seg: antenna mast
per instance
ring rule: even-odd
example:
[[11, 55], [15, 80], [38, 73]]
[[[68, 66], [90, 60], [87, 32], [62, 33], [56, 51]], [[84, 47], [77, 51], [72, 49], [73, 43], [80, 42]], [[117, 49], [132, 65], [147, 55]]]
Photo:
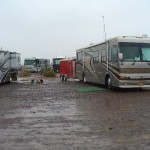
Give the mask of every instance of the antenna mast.
[[104, 16], [102, 16], [103, 28], [104, 39], [106, 42], [106, 34], [105, 25]]

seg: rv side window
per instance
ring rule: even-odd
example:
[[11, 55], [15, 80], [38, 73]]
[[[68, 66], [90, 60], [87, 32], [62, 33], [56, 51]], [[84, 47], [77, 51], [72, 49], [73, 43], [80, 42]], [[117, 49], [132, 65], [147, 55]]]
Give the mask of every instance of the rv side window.
[[111, 61], [112, 60], [113, 62], [117, 62], [118, 60], [118, 50], [116, 46], [114, 46], [111, 51], [112, 55]]
[[108, 59], [110, 63], [112, 61], [111, 56], [111, 48], [109, 48], [108, 53]]
[[79, 52], [77, 56], [79, 57], [77, 58], [80, 62], [83, 58], [83, 56], [82, 52]]
[[106, 62], [106, 50], [102, 50], [101, 53], [101, 60], [102, 62]]
[[35, 65], [36, 67], [40, 67], [40, 62], [37, 58], [35, 61]]
[[77, 60], [81, 61], [83, 58], [82, 59], [83, 55], [82, 57], [82, 52], [79, 52], [77, 55]]
[[99, 51], [95, 51], [93, 54], [93, 61], [94, 63], [98, 63], [99, 61]]

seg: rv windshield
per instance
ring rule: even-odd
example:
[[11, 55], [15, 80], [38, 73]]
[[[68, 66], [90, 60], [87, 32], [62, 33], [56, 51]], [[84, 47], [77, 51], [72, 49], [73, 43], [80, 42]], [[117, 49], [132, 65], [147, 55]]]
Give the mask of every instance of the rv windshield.
[[135, 61], [139, 62], [137, 61], [150, 61], [150, 43], [129, 43], [121, 42], [120, 44], [119, 42], [120, 53], [123, 53], [123, 61], [128, 62]]
[[60, 61], [61, 60], [55, 59], [53, 59], [53, 64], [58, 65], [59, 65]]
[[24, 63], [24, 65], [34, 65], [35, 64], [35, 60], [25, 60]]

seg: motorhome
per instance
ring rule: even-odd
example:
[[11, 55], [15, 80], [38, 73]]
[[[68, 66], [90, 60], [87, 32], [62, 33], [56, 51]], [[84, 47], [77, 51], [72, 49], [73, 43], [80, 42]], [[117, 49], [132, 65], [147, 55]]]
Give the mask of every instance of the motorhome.
[[25, 58], [24, 61], [24, 68], [31, 72], [38, 72], [45, 69], [49, 69], [50, 67], [50, 60], [48, 59], [34, 57], [32, 58]]
[[12, 81], [16, 81], [17, 79], [18, 74], [18, 70], [21, 66], [20, 55], [19, 53], [6, 51], [2, 50], [0, 50], [0, 84], [3, 83], [10, 82], [12, 79]]
[[55, 72], [59, 72], [60, 68], [60, 62], [61, 60], [66, 58], [67, 57], [63, 57], [59, 56], [61, 57], [56, 57], [52, 59], [53, 63], [53, 65], [52, 65]]
[[77, 59], [76, 64], [76, 71], [75, 69], [76, 77], [80, 80], [86, 82], [90, 82], [94, 83], [103, 84], [107, 86], [109, 88], [113, 87], [126, 88], [135, 88], [150, 87], [150, 38], [148, 37], [123, 36], [113, 38], [97, 44], [91, 45], [87, 47], [79, 49], [76, 52]]

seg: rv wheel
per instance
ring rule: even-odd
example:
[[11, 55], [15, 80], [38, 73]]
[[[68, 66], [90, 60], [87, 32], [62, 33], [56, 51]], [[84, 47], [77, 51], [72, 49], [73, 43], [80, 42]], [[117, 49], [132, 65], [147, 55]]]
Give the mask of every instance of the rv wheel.
[[64, 81], [67, 81], [67, 77], [65, 75], [64, 77]]
[[17, 73], [11, 73], [11, 77], [12, 81], [17, 81]]
[[62, 81], [64, 81], [64, 77], [65, 78], [63, 74], [62, 76]]
[[111, 88], [111, 80], [110, 76], [107, 76], [106, 81], [106, 86], [109, 88]]
[[84, 74], [83, 75], [82, 79], [83, 83], [86, 83], [86, 81], [87, 83], [86, 78]]

